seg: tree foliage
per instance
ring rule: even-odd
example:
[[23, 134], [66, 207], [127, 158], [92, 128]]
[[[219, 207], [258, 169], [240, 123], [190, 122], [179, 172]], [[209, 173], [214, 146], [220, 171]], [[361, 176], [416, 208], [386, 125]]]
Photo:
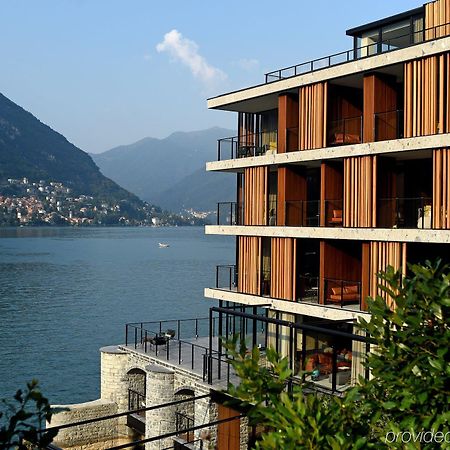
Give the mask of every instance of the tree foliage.
[[57, 430], [51, 430], [44, 432], [39, 432], [40, 429], [44, 428], [45, 421], [50, 422], [52, 415], [56, 410], [50, 406], [49, 401], [43, 396], [38, 387], [38, 382], [34, 380], [27, 384], [26, 391], [18, 390], [14, 396], [12, 401], [4, 399], [1, 400], [0, 421], [0, 449], [17, 449], [19, 450], [44, 448], [52, 442], [57, 433]]
[[360, 379], [358, 384], [348, 390], [343, 398], [321, 394], [311, 390], [307, 384], [294, 385], [288, 389], [291, 373], [287, 358], [281, 358], [274, 350], [266, 349], [267, 365], [262, 364], [260, 352], [256, 347], [249, 355], [243, 342], [237, 349], [237, 338], [226, 343], [235, 370], [240, 379], [239, 386], [229, 385], [229, 393], [238, 399], [239, 405], [247, 408], [250, 424], [262, 426], [265, 430], [255, 447], [259, 449], [319, 449], [409, 448], [414, 449], [450, 448], [447, 443], [439, 444], [411, 439], [407, 442], [386, 440], [387, 433], [408, 432], [417, 435], [421, 431], [448, 432], [450, 387], [449, 347], [450, 337], [448, 314], [450, 303], [450, 269], [439, 262], [409, 266], [411, 275], [403, 278], [390, 267], [379, 275], [387, 287], [383, 288], [394, 301], [396, 307], [390, 310], [382, 296], [369, 300], [370, 321], [360, 320], [359, 327], [377, 343], [365, 362], [371, 373], [371, 380]]

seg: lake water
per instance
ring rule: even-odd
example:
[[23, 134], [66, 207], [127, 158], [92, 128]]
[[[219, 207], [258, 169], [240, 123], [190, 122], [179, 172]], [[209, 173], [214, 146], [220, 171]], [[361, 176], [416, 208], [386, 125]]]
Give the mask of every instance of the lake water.
[[[176, 228], [30, 228], [0, 229], [0, 398], [9, 397], [20, 387], [33, 378], [39, 379], [43, 392], [53, 404], [76, 403], [99, 398], [100, 347], [124, 342], [125, 323], [130, 322], [198, 317], [207, 316], [208, 309], [214, 303], [203, 298], [203, 288], [214, 284], [216, 264], [230, 264], [234, 259], [233, 238], [218, 236], [205, 236], [203, 228], [180, 227]], [[159, 249], [158, 242], [169, 242], [170, 248]]]

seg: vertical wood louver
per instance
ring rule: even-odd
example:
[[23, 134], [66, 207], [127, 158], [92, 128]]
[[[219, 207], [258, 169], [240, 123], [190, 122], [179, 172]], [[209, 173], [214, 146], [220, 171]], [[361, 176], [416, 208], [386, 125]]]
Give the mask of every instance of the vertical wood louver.
[[[425, 4], [425, 39], [427, 40], [450, 35], [450, 0], [440, 0]], [[434, 27], [438, 28], [433, 29]]]
[[376, 227], [376, 156], [365, 156], [363, 157], [352, 157], [344, 159], [344, 202], [343, 225], [346, 227]]
[[326, 146], [327, 103], [327, 81], [306, 86], [300, 87], [299, 92], [299, 150], [322, 148]]
[[246, 113], [238, 112], [238, 136], [239, 146], [252, 145], [256, 144], [257, 136], [260, 130], [260, 126], [259, 120], [257, 115], [252, 113]]
[[257, 237], [246, 237], [240, 236], [238, 240], [239, 244], [238, 253], [238, 288], [239, 292], [256, 295], [260, 295], [260, 276], [261, 270], [260, 265], [261, 257], [260, 259], [261, 251], [261, 239]]
[[450, 149], [437, 149], [433, 151], [433, 202], [432, 211], [433, 219], [432, 223], [434, 228], [450, 229]]
[[450, 81], [449, 75], [450, 57], [450, 53], [429, 57], [405, 63], [405, 98], [404, 131], [405, 137], [412, 137], [428, 135], [439, 133], [446, 133], [450, 131], [450, 108], [449, 103]]
[[393, 301], [389, 295], [378, 286], [387, 286], [386, 282], [378, 277], [377, 274], [381, 271], [385, 271], [388, 266], [392, 266], [396, 270], [401, 270], [402, 275], [406, 273], [406, 243], [394, 242], [370, 242], [369, 271], [369, 294], [372, 298], [378, 295], [385, 299], [389, 307], [393, 308]]
[[268, 167], [252, 167], [244, 169], [244, 225], [266, 225], [267, 221], [267, 210], [266, 206], [267, 202], [268, 172]]
[[272, 238], [271, 243], [271, 297], [289, 300], [295, 300], [296, 261], [296, 240], [292, 238]]

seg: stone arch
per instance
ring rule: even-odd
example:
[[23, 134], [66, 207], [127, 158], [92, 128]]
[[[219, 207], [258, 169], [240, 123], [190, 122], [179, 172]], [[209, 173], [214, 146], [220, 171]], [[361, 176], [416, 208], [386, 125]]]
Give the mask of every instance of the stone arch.
[[[175, 414], [177, 432], [194, 426], [195, 414], [195, 401], [191, 401], [176, 405]], [[195, 396], [195, 392], [193, 387], [189, 386], [182, 386], [175, 390], [174, 394], [175, 400], [193, 399]], [[182, 433], [179, 437], [191, 443], [194, 439], [194, 435], [193, 431], [188, 433]]]

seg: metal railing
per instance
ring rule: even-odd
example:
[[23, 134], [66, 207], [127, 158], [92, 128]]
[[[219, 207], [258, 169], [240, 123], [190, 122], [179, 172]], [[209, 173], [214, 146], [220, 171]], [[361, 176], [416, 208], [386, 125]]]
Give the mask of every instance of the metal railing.
[[429, 229], [433, 227], [432, 214], [432, 197], [427, 197], [405, 198], [395, 197], [393, 198], [383, 198], [378, 200], [377, 205], [377, 226], [383, 228], [421, 228]]
[[[129, 388], [128, 391], [128, 410], [131, 411], [138, 410], [142, 408], [145, 408], [146, 404], [146, 398], [145, 393], [142, 393]], [[141, 411], [137, 414], [145, 417], [145, 411]]]
[[357, 144], [362, 143], [363, 121], [363, 115], [330, 121], [327, 127], [327, 144], [330, 146]]
[[175, 414], [176, 431], [180, 433], [179, 437], [189, 443], [192, 443], [194, 439], [194, 434], [192, 431], [185, 433], [184, 430], [194, 428], [194, 418], [188, 415], [177, 411]]
[[233, 290], [237, 290], [237, 272], [236, 265], [217, 265], [216, 268], [216, 288], [218, 289]]
[[374, 114], [374, 140], [379, 141], [393, 139], [398, 139], [403, 138], [404, 123], [403, 122], [403, 110], [391, 110], [393, 111], [382, 112]]
[[[434, 40], [445, 36], [449, 23], [444, 24], [417, 31], [412, 30], [408, 33], [391, 39], [379, 41], [368, 45], [355, 48], [298, 64], [279, 69], [265, 74], [265, 83], [268, 83], [303, 74], [312, 72], [334, 66], [365, 58], [379, 54], [397, 50], [422, 43], [426, 40]], [[409, 45], [404, 45], [405, 37], [409, 37]]]
[[277, 130], [272, 130], [270, 131], [264, 131], [256, 133], [251, 133], [244, 135], [220, 139], [218, 141], [217, 153], [218, 161], [230, 159], [249, 157], [262, 156], [270, 152], [277, 152]]
[[296, 201], [286, 201], [284, 211], [285, 215], [284, 220], [284, 224], [288, 226], [311, 227], [320, 225], [320, 200], [300, 200]]
[[244, 205], [236, 202], [219, 202], [217, 205], [217, 225], [242, 225], [244, 222]]
[[338, 305], [342, 308], [347, 305], [359, 305], [359, 309], [361, 309], [361, 282], [328, 278], [324, 278], [324, 304], [331, 304]]
[[305, 275], [302, 274], [297, 276], [296, 296], [296, 300], [300, 302], [306, 302], [319, 303], [319, 277], [315, 276]]

